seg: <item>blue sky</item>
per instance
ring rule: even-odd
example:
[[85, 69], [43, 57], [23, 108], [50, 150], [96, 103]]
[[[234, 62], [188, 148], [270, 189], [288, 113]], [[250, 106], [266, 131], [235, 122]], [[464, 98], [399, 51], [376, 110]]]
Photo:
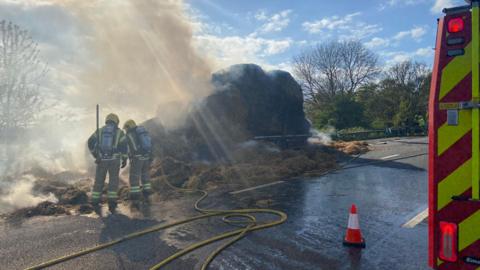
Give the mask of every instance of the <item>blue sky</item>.
[[[41, 123], [45, 148], [51, 150], [51, 145], [83, 154], [84, 141], [94, 127], [94, 105], [100, 102], [103, 114], [114, 110], [122, 118], [146, 119], [156, 116], [179, 124], [182, 114], [182, 105], [200, 100], [211, 92], [210, 73], [236, 63], [257, 63], [268, 69], [292, 70], [291, 58], [308, 47], [328, 40], [357, 38], [379, 54], [383, 63], [390, 64], [411, 58], [431, 64], [436, 30], [436, 18], [440, 16], [443, 7], [463, 4], [463, 0], [335, 0], [242, 0], [104, 0], [100, 1], [60, 0], [0, 0], [0, 20], [11, 21], [29, 32], [38, 44], [40, 60], [48, 64], [48, 72], [41, 88], [57, 104], [46, 111]], [[208, 60], [197, 56], [200, 51]], [[140, 72], [148, 67], [148, 72]]]
[[238, 62], [255, 62], [270, 68], [291, 69], [291, 61], [292, 57], [310, 46], [330, 40], [341, 39], [359, 39], [368, 47], [379, 54], [383, 64], [390, 65], [408, 59], [424, 62], [431, 65], [436, 32], [436, 19], [441, 15], [442, 8], [466, 4], [461, 0], [364, 0], [360, 1], [342, 0], [333, 1], [319, 0], [273, 0], [255, 1], [251, 0], [239, 1], [213, 0], [186, 0], [187, 10], [194, 24], [194, 36], [198, 49], [214, 57], [217, 66], [221, 67]]

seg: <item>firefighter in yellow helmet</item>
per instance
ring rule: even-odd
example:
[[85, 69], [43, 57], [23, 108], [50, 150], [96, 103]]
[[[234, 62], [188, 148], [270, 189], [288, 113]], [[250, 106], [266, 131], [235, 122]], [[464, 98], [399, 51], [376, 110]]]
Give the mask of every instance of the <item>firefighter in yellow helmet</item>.
[[126, 131], [128, 151], [130, 162], [130, 197], [132, 201], [136, 201], [140, 199], [143, 191], [144, 198], [148, 200], [148, 196], [152, 193], [152, 189], [150, 181], [150, 177], [149, 173], [152, 159], [152, 144], [151, 137], [143, 126], [137, 126], [134, 120], [127, 120], [122, 128]]
[[118, 126], [119, 124], [119, 119], [117, 115], [110, 113], [106, 117], [104, 126], [100, 128], [98, 132], [93, 133], [88, 140], [88, 148], [95, 159], [96, 167], [95, 181], [92, 192], [91, 201], [94, 208], [98, 211], [105, 180], [108, 172], [109, 179], [108, 190], [107, 196], [109, 209], [112, 213], [116, 210], [118, 195], [117, 193], [119, 184], [119, 171], [126, 166], [127, 158], [127, 144], [125, 134]]

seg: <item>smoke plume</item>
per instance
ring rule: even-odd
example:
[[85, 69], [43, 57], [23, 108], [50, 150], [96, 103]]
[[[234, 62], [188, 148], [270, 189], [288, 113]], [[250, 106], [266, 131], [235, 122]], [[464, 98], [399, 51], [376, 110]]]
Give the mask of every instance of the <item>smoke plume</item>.
[[[199, 56], [193, 48], [191, 23], [185, 13], [185, 4], [180, 0], [116, 0], [94, 1], [60, 0], [41, 0], [16, 3], [27, 7], [46, 5], [59, 9], [70, 16], [75, 30], [75, 49], [66, 50], [68, 55], [59, 50], [54, 56], [55, 60], [49, 64], [48, 88], [57, 96], [57, 101], [40, 119], [39, 123], [28, 142], [24, 141], [20, 143], [22, 151], [16, 151], [15, 147], [4, 143], [0, 163], [1, 176], [18, 177], [18, 184], [14, 188], [4, 187], [4, 191], [10, 189], [10, 194], [2, 203], [19, 205], [17, 199], [24, 193], [29, 205], [45, 197], [33, 198], [29, 191], [31, 181], [21, 180], [23, 172], [32, 167], [41, 166], [52, 171], [73, 170], [85, 170], [92, 161], [86, 154], [85, 147], [87, 139], [95, 131], [95, 104], [101, 104], [101, 126], [106, 113], [115, 112], [120, 116], [121, 126], [125, 120], [131, 118], [140, 123], [156, 116], [166, 127], [175, 127], [181, 124], [190, 106], [213, 91], [210, 83], [211, 71], [209, 61]], [[40, 48], [50, 48], [49, 43]], [[59, 35], [68, 33], [55, 33]]]
[[109, 110], [117, 112], [124, 118], [136, 116], [143, 119], [156, 116], [167, 126], [177, 126], [189, 105], [211, 93], [210, 79], [211, 70], [207, 61], [197, 55], [192, 44], [192, 31], [190, 23], [184, 13], [182, 1], [131, 0], [111, 1], [96, 1], [94, 5], [89, 1], [62, 1], [61, 5], [75, 15], [78, 24], [86, 31], [85, 42], [89, 61], [84, 61], [78, 69], [79, 92], [73, 95], [70, 100], [74, 106], [89, 106], [99, 103]]
[[44, 195], [36, 195], [32, 194], [32, 188], [36, 179], [31, 175], [24, 175], [16, 184], [12, 186], [7, 190], [6, 195], [3, 195], [0, 199], [0, 214], [6, 212], [26, 207], [34, 206], [43, 201], [58, 202], [57, 198], [52, 194]]
[[335, 128], [331, 127], [329, 127], [321, 131], [311, 128], [309, 132], [313, 135], [309, 138], [308, 137], [308, 142], [314, 144], [322, 144], [327, 145], [331, 143], [332, 141], [332, 136], [335, 132]]

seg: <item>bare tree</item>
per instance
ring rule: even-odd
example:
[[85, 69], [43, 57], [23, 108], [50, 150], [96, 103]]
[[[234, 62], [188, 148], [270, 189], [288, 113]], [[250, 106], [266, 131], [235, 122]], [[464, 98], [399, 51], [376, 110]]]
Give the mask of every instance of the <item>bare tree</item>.
[[387, 70], [385, 74], [386, 79], [392, 80], [394, 84], [404, 87], [410, 88], [414, 92], [418, 92], [425, 84], [429, 79], [429, 75], [431, 71], [426, 64], [422, 63], [414, 62], [409, 60], [396, 64]]
[[427, 115], [429, 91], [431, 78], [431, 71], [426, 64], [408, 60], [397, 64], [396, 64], [385, 71], [384, 78], [381, 85], [383, 89], [382, 91], [393, 99], [395, 104], [392, 108], [395, 108], [396, 113], [394, 119], [394, 124], [399, 125], [415, 125], [417, 118], [421, 118], [426, 122]]
[[42, 97], [40, 89], [40, 80], [45, 76], [46, 70], [46, 66], [40, 61], [38, 56], [39, 52], [37, 45], [26, 30], [22, 30], [18, 25], [2, 20], [0, 23], [0, 135], [10, 135], [20, 129], [24, 129], [29, 127], [33, 124], [37, 113], [42, 109]]
[[361, 86], [369, 82], [379, 74], [379, 69], [377, 65], [378, 60], [378, 56], [369, 50], [360, 41], [333, 41], [328, 43], [318, 45], [315, 47], [305, 51], [294, 58], [294, 73], [301, 81], [305, 96], [307, 101], [319, 105], [325, 102], [329, 102], [338, 94], [352, 94]]

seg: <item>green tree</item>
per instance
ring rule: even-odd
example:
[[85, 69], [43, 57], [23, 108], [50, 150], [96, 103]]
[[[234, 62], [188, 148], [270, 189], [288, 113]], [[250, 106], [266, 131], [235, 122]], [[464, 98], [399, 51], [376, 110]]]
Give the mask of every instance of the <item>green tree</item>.
[[355, 92], [361, 87], [373, 81], [379, 73], [378, 60], [378, 56], [373, 52], [367, 48], [359, 41], [332, 41], [326, 43], [320, 44], [301, 53], [293, 59], [294, 65], [294, 73], [301, 83], [305, 99], [305, 104], [307, 115], [313, 123], [314, 127], [321, 128], [327, 125], [333, 126], [338, 129], [364, 125], [363, 112], [362, 106], [355, 99]]
[[361, 103], [365, 111], [365, 116], [369, 126], [373, 128], [382, 128], [394, 126], [424, 126], [427, 118], [429, 88], [431, 77], [431, 73], [425, 64], [408, 61], [394, 65], [385, 72], [381, 81], [377, 83], [372, 83], [364, 86], [356, 92], [356, 100]]
[[302, 86], [304, 92], [306, 113], [316, 128], [322, 128], [326, 126], [332, 126], [338, 129], [346, 129], [354, 127], [360, 127], [380, 129], [388, 127], [420, 126], [425, 127], [427, 120], [428, 99], [431, 77], [431, 71], [425, 64], [412, 61], [411, 60], [395, 64], [387, 69], [379, 76], [376, 54], [370, 51], [357, 41], [339, 42], [335, 41], [319, 45], [304, 52], [294, 58], [294, 71]]
[[362, 104], [356, 101], [353, 95], [345, 94], [340, 94], [335, 96], [333, 102], [324, 106], [321, 110], [315, 109], [310, 113], [315, 127], [320, 129], [326, 126], [331, 126], [337, 129], [344, 129], [354, 127], [362, 127], [366, 126], [366, 123], [364, 117]]

